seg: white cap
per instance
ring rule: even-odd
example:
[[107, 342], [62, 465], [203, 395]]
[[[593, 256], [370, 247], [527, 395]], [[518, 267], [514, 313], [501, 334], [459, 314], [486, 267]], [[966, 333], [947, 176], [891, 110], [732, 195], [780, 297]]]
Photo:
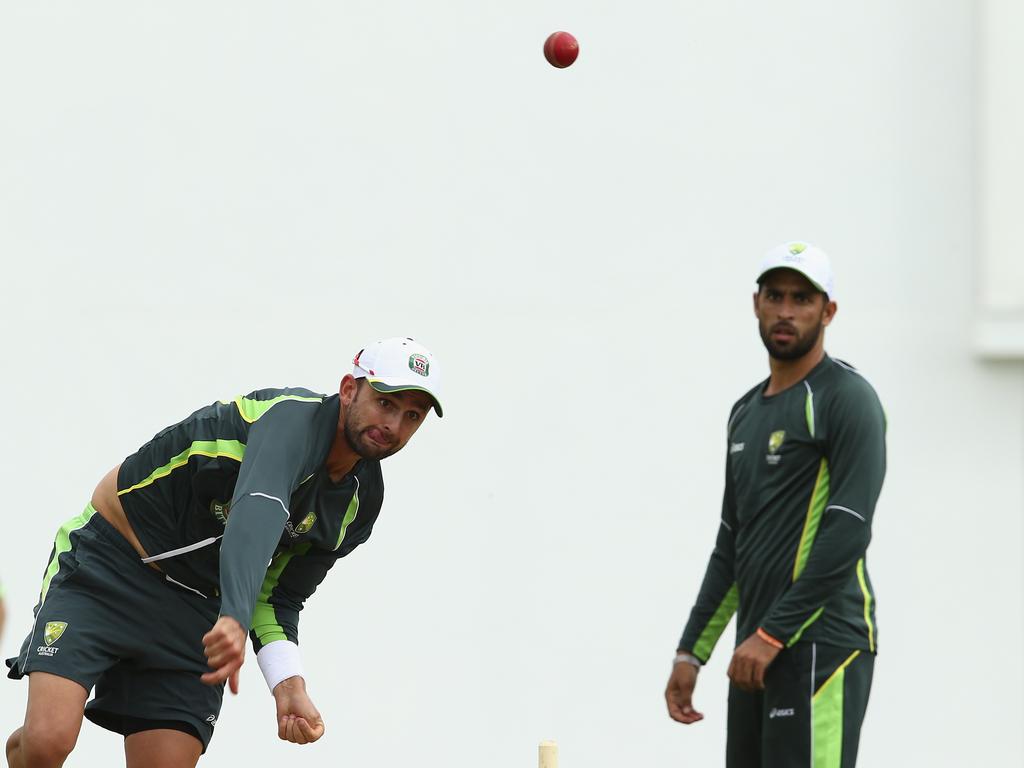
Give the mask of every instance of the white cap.
[[380, 392], [395, 392], [413, 390], [423, 391], [432, 398], [438, 417], [442, 416], [440, 397], [441, 372], [437, 360], [427, 348], [409, 338], [395, 337], [369, 344], [355, 356], [353, 374], [356, 379], [366, 378], [371, 387]]
[[782, 268], [791, 269], [803, 275], [819, 290], [827, 294], [830, 300], [836, 300], [834, 278], [828, 254], [807, 242], [791, 241], [772, 248], [762, 258], [757, 280], [759, 284], [762, 277], [771, 270]]

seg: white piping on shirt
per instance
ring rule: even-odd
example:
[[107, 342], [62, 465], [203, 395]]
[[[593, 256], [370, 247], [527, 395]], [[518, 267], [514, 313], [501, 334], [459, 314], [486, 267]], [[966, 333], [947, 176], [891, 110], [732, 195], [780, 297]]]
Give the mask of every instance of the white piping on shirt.
[[832, 358], [833, 362], [838, 365], [842, 368], [847, 371], [855, 374], [861, 376], [861, 378], [866, 378], [857, 369], [839, 360]]
[[[141, 559], [143, 563], [148, 564], [153, 562], [178, 556], [207, 546], [214, 543], [224, 535], [220, 534], [186, 546]], [[284, 511], [287, 519], [290, 515], [288, 509], [280, 498], [260, 492], [253, 492], [247, 495], [270, 499], [279, 503]]]
[[193, 551], [207, 546], [215, 542], [223, 536], [223, 533], [186, 546], [156, 555], [142, 558], [142, 562], [147, 564], [156, 561], [173, 557]]
[[863, 522], [866, 522], [866, 518], [860, 514], [853, 510], [842, 506], [836, 505], [828, 505], [824, 511], [826, 512], [831, 509], [834, 509], [846, 512], [852, 515]]
[[172, 578], [168, 575], [165, 574], [165, 579], [170, 582], [178, 586], [194, 593], [204, 598], [208, 598], [208, 596], [198, 590], [195, 589]]
[[280, 498], [267, 494], [260, 492], [252, 492], [248, 494], [250, 496], [261, 497], [273, 500], [278, 502], [281, 506], [284, 512], [285, 512], [286, 518], [290, 517], [290, 512], [286, 505]]

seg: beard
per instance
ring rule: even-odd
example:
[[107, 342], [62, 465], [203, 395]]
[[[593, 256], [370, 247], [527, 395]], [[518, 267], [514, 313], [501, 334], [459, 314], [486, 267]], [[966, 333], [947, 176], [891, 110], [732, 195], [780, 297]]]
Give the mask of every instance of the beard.
[[759, 331], [762, 341], [770, 356], [774, 359], [784, 361], [790, 361], [800, 359], [813, 349], [817, 343], [824, 326], [820, 322], [805, 335], [801, 336], [792, 325], [787, 324], [783, 326], [794, 333], [793, 340], [783, 345], [778, 343], [771, 338], [771, 332], [780, 325], [777, 324], [771, 328], [766, 328], [763, 324], [759, 324]]
[[358, 418], [357, 409], [352, 409], [345, 415], [344, 433], [347, 440], [352, 449], [361, 457], [365, 459], [380, 460], [393, 455], [400, 447], [397, 441], [388, 445], [383, 446], [371, 440], [366, 433], [370, 428], [363, 425]]

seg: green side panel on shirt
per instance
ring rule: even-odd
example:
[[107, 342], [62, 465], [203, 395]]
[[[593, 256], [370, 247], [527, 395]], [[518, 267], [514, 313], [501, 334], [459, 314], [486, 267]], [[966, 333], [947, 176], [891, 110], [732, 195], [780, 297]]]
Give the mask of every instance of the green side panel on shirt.
[[866, 582], [865, 569], [865, 562], [862, 557], [857, 564], [857, 575], [864, 599], [864, 617], [868, 632], [869, 648], [871, 652], [875, 652], [875, 643], [874, 636], [875, 632], [871, 614], [872, 599], [871, 592]]
[[818, 474], [808, 507], [805, 523], [797, 551], [793, 574], [793, 581], [795, 582], [805, 567], [829, 496], [829, 478], [828, 463], [826, 459], [821, 458]]
[[249, 423], [255, 422], [276, 404], [286, 400], [292, 400], [302, 402], [321, 403], [324, 398], [293, 395], [282, 395], [268, 400], [258, 400], [241, 397], [236, 398], [234, 402], [243, 420]]
[[824, 611], [824, 606], [817, 609], [804, 623], [797, 631], [794, 635], [786, 644], [787, 647], [790, 647], [798, 642], [805, 630], [815, 622], [821, 616]]
[[59, 530], [55, 538], [54, 547], [54, 554], [46, 570], [40, 593], [40, 605], [45, 599], [52, 579], [59, 570], [59, 555], [71, 550], [70, 536], [72, 532], [85, 526], [96, 512], [90, 502], [81, 514], [67, 521]]
[[733, 583], [716, 611], [700, 635], [692, 650], [693, 655], [706, 662], [710, 657], [712, 651], [719, 638], [731, 619], [738, 606], [738, 585]]
[[118, 491], [118, 497], [151, 484], [157, 480], [168, 475], [176, 469], [186, 465], [192, 456], [225, 457], [241, 462], [243, 458], [246, 448], [245, 444], [236, 440], [224, 440], [219, 439], [207, 441], [195, 441], [186, 449], [173, 458], [166, 464], [156, 469], [146, 478], [138, 483], [122, 490]]
[[358, 485], [358, 477], [356, 480], [357, 485], [356, 489], [343, 517], [341, 528], [334, 552], [340, 547], [345, 537], [348, 527], [355, 519], [358, 513], [359, 506]]
[[277, 621], [273, 606], [268, 602], [274, 589], [278, 584], [283, 571], [293, 557], [304, 555], [312, 546], [307, 543], [303, 543], [278, 554], [273, 559], [269, 567], [254, 608], [251, 628], [256, 634], [261, 644], [265, 645], [274, 641], [287, 639], [284, 630]]

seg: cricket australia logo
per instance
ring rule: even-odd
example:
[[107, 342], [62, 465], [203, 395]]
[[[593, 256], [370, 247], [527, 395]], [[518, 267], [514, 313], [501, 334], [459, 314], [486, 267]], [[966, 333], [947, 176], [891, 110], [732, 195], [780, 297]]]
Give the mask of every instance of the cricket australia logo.
[[294, 529], [296, 534], [303, 534], [308, 532], [313, 526], [316, 520], [316, 516], [314, 512], [310, 512]]
[[316, 513], [310, 512], [306, 517], [301, 520], [298, 524], [293, 526], [291, 521], [286, 522], [285, 529], [291, 538], [296, 538], [300, 535], [307, 533], [312, 528], [316, 521]]
[[802, 254], [807, 248], [806, 244], [800, 243], [792, 243], [789, 249], [789, 253], [783, 256], [783, 260], [787, 262], [801, 264], [804, 262], [805, 258]]
[[786, 434], [784, 430], [778, 430], [771, 433], [768, 443], [768, 451], [766, 458], [767, 463], [771, 465], [777, 465], [781, 460], [781, 455], [778, 454], [785, 439]]
[[62, 635], [68, 626], [67, 622], [49, 622], [45, 625], [44, 632], [44, 641], [47, 646], [52, 646]]
[[409, 358], [408, 364], [410, 369], [416, 373], [425, 377], [429, 375], [429, 362], [426, 357], [420, 354], [412, 354]]
[[60, 648], [53, 645], [63, 634], [68, 626], [68, 622], [56, 622], [47, 622], [44, 628], [43, 638], [45, 645], [37, 647], [37, 655], [54, 657]]

